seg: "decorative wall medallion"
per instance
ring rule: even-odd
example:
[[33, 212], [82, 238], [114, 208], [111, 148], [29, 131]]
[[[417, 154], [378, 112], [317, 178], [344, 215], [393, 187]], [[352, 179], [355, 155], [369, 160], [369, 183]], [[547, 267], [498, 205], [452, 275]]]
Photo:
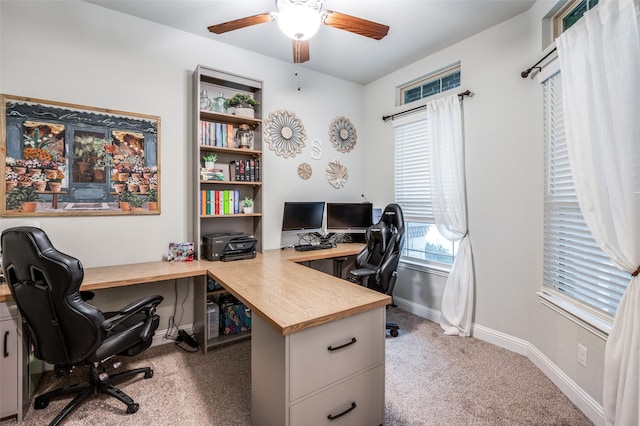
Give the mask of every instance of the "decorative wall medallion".
[[344, 185], [348, 179], [348, 169], [340, 163], [341, 162], [337, 160], [330, 162], [326, 170], [326, 176], [329, 184], [338, 189], [344, 186]]
[[310, 178], [312, 174], [312, 167], [307, 163], [303, 163], [298, 166], [298, 171], [297, 169], [298, 174], [301, 179], [306, 180]]
[[283, 158], [292, 157], [302, 152], [302, 149], [305, 145], [306, 135], [304, 127], [302, 123], [295, 113], [284, 110], [279, 110], [269, 114], [268, 118], [264, 122], [264, 130], [265, 140], [271, 150], [275, 151], [276, 154], [285, 157]]
[[331, 142], [335, 149], [344, 153], [351, 151], [355, 146], [357, 139], [357, 134], [355, 128], [349, 119], [341, 116], [334, 119], [329, 126], [329, 134]]

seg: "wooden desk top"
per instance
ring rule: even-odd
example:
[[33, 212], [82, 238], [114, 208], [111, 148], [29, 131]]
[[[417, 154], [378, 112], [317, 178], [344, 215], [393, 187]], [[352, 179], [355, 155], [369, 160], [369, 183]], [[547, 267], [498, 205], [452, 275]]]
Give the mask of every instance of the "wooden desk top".
[[[299, 252], [292, 250], [272, 250], [260, 253], [254, 259], [226, 262], [195, 261], [191, 262], [152, 262], [91, 268], [86, 269], [81, 290], [93, 290], [198, 276], [207, 274], [221, 282], [225, 288], [268, 322], [283, 336], [312, 326], [319, 325], [391, 303], [391, 297], [295, 263], [358, 254], [363, 244], [343, 244], [333, 249]], [[11, 299], [7, 285], [0, 285], [0, 302]]]

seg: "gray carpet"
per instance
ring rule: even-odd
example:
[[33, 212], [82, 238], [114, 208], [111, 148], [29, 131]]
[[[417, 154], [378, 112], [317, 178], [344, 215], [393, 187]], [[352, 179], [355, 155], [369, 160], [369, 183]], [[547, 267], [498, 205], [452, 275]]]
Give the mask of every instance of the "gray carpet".
[[[385, 426], [450, 425], [586, 425], [592, 424], [533, 364], [524, 357], [475, 339], [444, 336], [438, 325], [398, 309], [389, 309], [388, 319], [398, 322], [401, 328], [399, 338], [387, 338], [386, 361], [386, 401]], [[154, 369], [154, 377], [148, 380], [136, 379], [120, 386], [140, 404], [139, 412], [131, 415], [125, 414], [124, 405], [116, 400], [102, 396], [93, 397], [73, 413], [63, 425], [239, 425], [250, 425], [250, 340], [209, 351], [207, 355], [185, 353], [171, 344], [153, 347], [134, 359], [123, 358], [124, 368], [148, 365]], [[23, 425], [47, 425], [69, 400], [54, 401], [44, 410], [29, 409]], [[38, 393], [61, 386], [61, 382], [50, 373], [46, 373], [38, 389]], [[83, 371], [75, 370], [70, 383], [83, 376]], [[0, 426], [16, 425], [15, 420], [4, 420]]]

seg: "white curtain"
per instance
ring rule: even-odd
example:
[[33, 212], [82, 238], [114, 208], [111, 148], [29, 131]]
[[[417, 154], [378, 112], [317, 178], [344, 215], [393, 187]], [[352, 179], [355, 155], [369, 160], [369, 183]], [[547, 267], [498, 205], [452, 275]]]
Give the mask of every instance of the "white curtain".
[[471, 335], [471, 325], [473, 310], [474, 288], [473, 259], [467, 228], [466, 194], [461, 102], [456, 94], [432, 101], [426, 104], [427, 120], [431, 137], [429, 150], [433, 212], [437, 227], [441, 235], [451, 241], [460, 241], [458, 250], [446, 282], [443, 294], [441, 312], [441, 326], [445, 334], [467, 336]]
[[630, 273], [630, 282], [618, 308], [606, 346], [603, 391], [603, 405], [606, 425], [640, 425], [640, 278], [634, 275], [640, 264], [640, 115], [640, 45], [637, 16], [633, 1], [615, 1], [603, 1], [557, 40], [563, 88], [564, 110], [570, 163], [577, 196], [584, 217], [597, 243], [617, 267]]

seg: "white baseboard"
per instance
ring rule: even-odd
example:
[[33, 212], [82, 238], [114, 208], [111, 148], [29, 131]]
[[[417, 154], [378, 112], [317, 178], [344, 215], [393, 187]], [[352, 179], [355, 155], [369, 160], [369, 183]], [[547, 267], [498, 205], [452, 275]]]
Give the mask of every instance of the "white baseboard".
[[416, 303], [412, 301], [395, 296], [394, 295], [393, 301], [397, 306], [399, 308], [410, 313], [437, 323], [440, 323], [440, 311], [435, 310]]
[[[519, 354], [525, 356], [553, 382], [596, 426], [600, 426], [605, 424], [604, 420], [603, 407], [596, 401], [548, 358], [529, 342], [474, 323], [471, 334], [476, 338]], [[440, 311], [435, 310], [405, 299], [394, 296], [394, 303], [401, 309], [437, 323], [440, 323]]]

